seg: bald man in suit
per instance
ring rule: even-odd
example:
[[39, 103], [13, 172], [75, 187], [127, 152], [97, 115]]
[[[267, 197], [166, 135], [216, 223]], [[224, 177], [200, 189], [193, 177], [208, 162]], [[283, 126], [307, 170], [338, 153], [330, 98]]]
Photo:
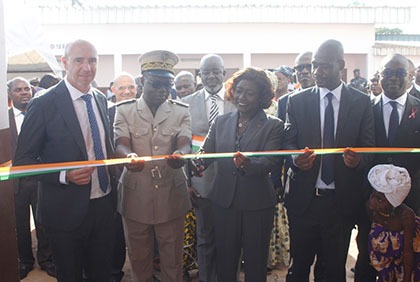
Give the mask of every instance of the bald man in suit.
[[325, 279], [332, 282], [345, 281], [345, 262], [352, 228], [363, 215], [364, 208], [363, 169], [368, 166], [370, 160], [348, 149], [342, 155], [316, 156], [312, 148], [326, 148], [367, 147], [374, 146], [374, 133], [373, 116], [369, 97], [361, 92], [346, 86], [340, 78], [345, 65], [343, 46], [338, 40], [326, 40], [314, 53], [312, 64], [316, 86], [290, 96], [287, 109], [287, 125], [285, 143], [286, 149], [305, 149], [305, 153], [294, 157], [292, 166], [289, 170], [289, 181], [286, 189], [285, 202], [288, 211], [291, 242], [291, 264], [287, 277], [288, 282], [294, 281], [298, 282], [309, 281], [309, 272], [318, 248], [321, 248], [325, 264]]
[[[109, 137], [109, 122], [107, 114], [107, 103], [105, 95], [90, 86], [95, 77], [98, 56], [96, 49], [89, 41], [77, 40], [66, 45], [62, 62], [66, 71], [66, 76], [62, 81], [42, 95], [33, 99], [30, 104], [19, 136], [14, 161], [14, 165], [20, 165], [79, 161], [101, 159], [112, 157], [113, 147]], [[110, 277], [112, 247], [113, 243], [113, 225], [116, 206], [115, 178], [107, 167], [84, 167], [76, 169], [45, 174], [38, 177], [39, 182], [37, 218], [44, 226], [50, 240], [59, 282], [72, 282], [85, 280], [96, 282], [108, 281]]]

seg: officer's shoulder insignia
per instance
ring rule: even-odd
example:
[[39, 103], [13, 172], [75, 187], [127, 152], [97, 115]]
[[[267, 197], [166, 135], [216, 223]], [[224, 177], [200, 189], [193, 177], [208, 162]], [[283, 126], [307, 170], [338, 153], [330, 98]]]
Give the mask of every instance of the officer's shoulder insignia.
[[119, 102], [115, 104], [117, 107], [125, 104], [130, 104], [134, 102], [136, 102], [137, 99], [133, 98], [132, 99], [124, 100]]
[[178, 100], [168, 99], [169, 103], [180, 106], [188, 108], [190, 106], [186, 103], [182, 102]]

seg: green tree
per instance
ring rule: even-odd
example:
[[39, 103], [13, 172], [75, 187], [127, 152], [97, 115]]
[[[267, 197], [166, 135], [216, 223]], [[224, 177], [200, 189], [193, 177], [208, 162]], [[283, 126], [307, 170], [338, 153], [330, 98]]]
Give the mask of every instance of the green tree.
[[378, 35], [398, 35], [402, 34], [402, 30], [398, 28], [390, 28], [383, 27], [379, 28], [376, 28], [376, 32], [374, 32]]

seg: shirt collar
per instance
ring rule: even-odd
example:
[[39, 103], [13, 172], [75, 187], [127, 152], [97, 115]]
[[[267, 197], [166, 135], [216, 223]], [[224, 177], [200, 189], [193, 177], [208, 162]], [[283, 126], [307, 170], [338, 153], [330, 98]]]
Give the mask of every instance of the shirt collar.
[[396, 102], [402, 106], [404, 106], [406, 102], [408, 96], [407, 92], [406, 92], [398, 98], [394, 100], [393, 100], [389, 98], [385, 95], [383, 93], [379, 95], [383, 95], [382, 96], [383, 105], [385, 105], [391, 101], [395, 101]]
[[341, 82], [339, 86], [336, 88], [332, 90], [326, 89], [328, 88], [321, 87], [317, 88], [319, 89], [320, 97], [321, 101], [328, 93], [332, 93], [335, 98], [339, 101], [340, 101], [342, 88], [343, 86], [343, 82]]
[[15, 117], [20, 115], [24, 113], [22, 111], [18, 109], [13, 106], [13, 108], [12, 106], [13, 112]]
[[[218, 99], [223, 100], [224, 100], [225, 89], [224, 84], [221, 89], [215, 94], [212, 95], [216, 95]], [[212, 94], [210, 94], [204, 87], [205, 95], [205, 99], [208, 100]]]
[[67, 88], [69, 91], [71, 97], [73, 101], [78, 99], [82, 96], [86, 94], [93, 95], [92, 87], [90, 87], [87, 93], [83, 93], [71, 85], [66, 76], [64, 79], [65, 84]]

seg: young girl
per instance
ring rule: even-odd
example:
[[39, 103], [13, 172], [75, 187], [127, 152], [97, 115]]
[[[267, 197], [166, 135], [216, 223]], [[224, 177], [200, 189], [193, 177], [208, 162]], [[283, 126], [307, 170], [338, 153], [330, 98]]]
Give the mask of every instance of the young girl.
[[420, 218], [415, 216], [414, 212], [408, 207], [402, 203], [410, 191], [411, 185], [410, 176], [405, 168], [398, 167], [391, 165], [378, 165], [369, 170], [368, 179], [374, 190], [368, 202], [368, 207], [372, 220], [372, 224], [368, 242], [369, 246], [370, 260], [372, 265], [378, 272], [378, 282], [402, 282], [420, 281]]

